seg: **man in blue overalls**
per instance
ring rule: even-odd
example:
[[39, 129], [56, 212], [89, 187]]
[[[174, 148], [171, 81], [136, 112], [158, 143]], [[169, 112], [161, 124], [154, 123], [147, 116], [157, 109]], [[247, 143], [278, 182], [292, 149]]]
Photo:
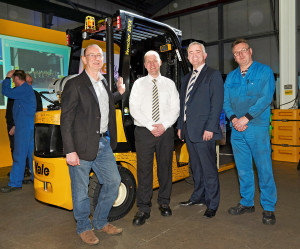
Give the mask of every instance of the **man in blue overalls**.
[[[8, 186], [2, 187], [0, 190], [4, 193], [22, 189], [22, 181], [24, 177], [26, 158], [28, 157], [31, 172], [33, 172], [33, 158], [34, 136], [34, 120], [36, 108], [36, 98], [32, 88], [26, 81], [26, 73], [22, 70], [12, 70], [8, 72], [6, 77], [2, 84], [2, 93], [9, 98], [14, 99], [13, 112], [13, 117], [15, 124], [14, 142], [15, 142], [13, 154], [13, 165], [10, 174], [10, 180]], [[15, 88], [11, 88], [11, 77], [15, 84]], [[33, 180], [33, 173], [31, 176], [31, 180]]]
[[254, 199], [255, 187], [252, 158], [253, 158], [257, 169], [261, 194], [260, 201], [264, 210], [262, 220], [264, 224], [275, 224], [276, 221], [274, 212], [277, 199], [277, 193], [272, 171], [271, 150], [269, 132], [270, 112], [270, 108], [275, 88], [274, 76], [270, 67], [252, 60], [252, 50], [246, 40], [240, 39], [232, 43], [232, 50], [235, 60], [239, 66], [227, 76], [225, 84], [224, 103], [224, 110], [233, 127], [231, 137], [231, 142], [236, 165], [239, 177], [241, 200], [237, 206], [229, 208], [228, 212], [232, 215], [238, 215], [246, 212], [250, 213], [255, 211], [254, 204]]

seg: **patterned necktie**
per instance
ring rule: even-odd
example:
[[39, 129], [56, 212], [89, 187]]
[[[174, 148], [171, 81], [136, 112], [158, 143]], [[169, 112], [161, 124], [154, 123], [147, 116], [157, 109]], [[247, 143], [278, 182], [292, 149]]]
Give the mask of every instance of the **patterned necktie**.
[[188, 102], [191, 92], [196, 80], [197, 74], [198, 71], [196, 70], [194, 70], [192, 76], [192, 78], [187, 87], [185, 102], [184, 111], [184, 121], [186, 121], [186, 103]]
[[190, 95], [196, 80], [197, 74], [198, 71], [196, 70], [194, 70], [192, 76], [192, 78], [188, 85], [186, 93], [185, 104], [188, 102]]
[[152, 82], [153, 82], [152, 97], [152, 117], [153, 121], [157, 122], [158, 121], [160, 117], [159, 110], [159, 100], [158, 91], [156, 83], [156, 79], [153, 79]]

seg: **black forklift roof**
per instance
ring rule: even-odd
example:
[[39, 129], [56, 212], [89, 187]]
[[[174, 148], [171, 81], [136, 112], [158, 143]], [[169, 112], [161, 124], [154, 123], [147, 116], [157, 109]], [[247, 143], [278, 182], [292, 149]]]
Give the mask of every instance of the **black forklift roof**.
[[[176, 44], [176, 46], [180, 46], [182, 34], [181, 30], [174, 28], [167, 24], [159, 22], [155, 20], [148, 18], [126, 11], [122, 10], [118, 10], [114, 15], [110, 17], [113, 21], [113, 39], [117, 44], [122, 38], [122, 34], [130, 25], [132, 37], [131, 38], [133, 42], [137, 41], [138, 42], [145, 40], [162, 36], [167, 34], [172, 37], [179, 41], [179, 44]], [[73, 29], [67, 30], [67, 34], [71, 35], [68, 46], [76, 46], [76, 39], [72, 39], [76, 34], [83, 33], [83, 39], [88, 39], [105, 40], [107, 30], [106, 23], [107, 18], [98, 21], [98, 24], [95, 30], [88, 29], [84, 30], [83, 26]]]
[[143, 35], [148, 36], [155, 37], [159, 35], [163, 35], [163, 31], [173, 31], [177, 36], [177, 37], [181, 39], [182, 35], [182, 31], [172, 27], [170, 25], [148, 18], [123, 10], [119, 10], [116, 15], [116, 19], [119, 15], [121, 20], [120, 26], [121, 24], [121, 30], [125, 25], [125, 20], [129, 17], [133, 17], [135, 26], [134, 25], [133, 31], [134, 31], [138, 34], [142, 34], [141, 35], [142, 40]]
[[[182, 31], [178, 29], [174, 28], [167, 24], [123, 10], [118, 10], [115, 14], [110, 17], [108, 17], [97, 22], [93, 29], [81, 27], [67, 31], [69, 42], [68, 46], [71, 46], [73, 51], [81, 49], [82, 43], [83, 40], [92, 39], [106, 41], [107, 45], [111, 47], [111, 49], [107, 49], [107, 55], [113, 47], [112, 43], [117, 43], [125, 54], [121, 54], [121, 57], [126, 56], [130, 56], [131, 48], [133, 44], [142, 42], [159, 37], [164, 37], [168, 42], [172, 44], [173, 49], [175, 50], [179, 61], [182, 66], [183, 72], [186, 75], [189, 71], [188, 64], [183, 53], [181, 46]], [[111, 67], [113, 67], [112, 63]], [[122, 73], [122, 66], [121, 71]]]

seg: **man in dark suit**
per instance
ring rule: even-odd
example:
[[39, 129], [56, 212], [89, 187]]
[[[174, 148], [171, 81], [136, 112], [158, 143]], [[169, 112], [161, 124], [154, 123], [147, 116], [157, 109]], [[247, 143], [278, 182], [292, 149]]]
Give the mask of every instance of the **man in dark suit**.
[[177, 125], [179, 138], [186, 141], [187, 146], [190, 157], [190, 165], [192, 170], [194, 182], [194, 190], [189, 200], [179, 203], [183, 206], [200, 205], [206, 204], [207, 208], [203, 217], [210, 218], [215, 216], [219, 203], [220, 197], [218, 172], [216, 164], [216, 146], [215, 141], [222, 138], [222, 134], [219, 123], [223, 103], [224, 93], [223, 81], [220, 72], [209, 67], [204, 63], [207, 56], [204, 45], [197, 42], [192, 42], [188, 48], [188, 59], [193, 67], [193, 71], [184, 77], [181, 85], [180, 102], [180, 114]]
[[109, 90], [108, 85], [100, 70], [103, 65], [103, 53], [101, 49], [98, 45], [93, 44], [88, 46], [85, 50], [82, 60], [86, 67], [84, 71], [79, 75], [69, 80], [64, 87], [62, 95], [61, 124], [61, 131], [64, 149], [71, 179], [71, 184], [74, 216], [77, 222], [77, 232], [82, 240], [86, 243], [91, 245], [98, 244], [99, 240], [92, 230], [92, 225], [89, 218], [90, 214], [90, 204], [88, 193], [89, 175], [92, 168], [102, 186], [98, 201], [93, 217], [93, 226], [95, 231], [97, 230], [111, 234], [120, 234], [123, 230], [108, 223], [107, 218], [111, 208], [117, 196], [121, 179], [118, 170], [112, 150], [116, 148], [117, 144], [116, 115], [115, 117], [115, 101], [121, 100], [121, 95], [125, 90], [120, 77], [118, 81], [118, 92], [112, 94]]

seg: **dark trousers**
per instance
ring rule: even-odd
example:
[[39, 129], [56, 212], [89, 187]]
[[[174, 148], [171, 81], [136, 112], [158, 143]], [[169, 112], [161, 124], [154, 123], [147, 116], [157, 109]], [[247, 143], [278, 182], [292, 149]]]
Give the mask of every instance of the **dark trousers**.
[[153, 166], [154, 152], [156, 156], [157, 166], [157, 173], [159, 185], [158, 202], [159, 206], [164, 204], [169, 205], [172, 186], [172, 163], [174, 144], [174, 131], [173, 127], [169, 128], [159, 137], [154, 137], [147, 128], [141, 127], [135, 127], [135, 140], [137, 159], [137, 176], [138, 180], [137, 199], [137, 205], [140, 211], [150, 213], [151, 207], [151, 200], [153, 192]]
[[9, 133], [9, 132], [12, 127], [8, 126], [7, 125], [7, 129], [10, 143], [11, 153], [13, 156], [14, 144], [14, 137], [12, 134], [12, 137]]
[[194, 190], [190, 198], [191, 201], [196, 202], [201, 202], [206, 203], [207, 208], [217, 210], [219, 205], [220, 197], [220, 193], [218, 172], [216, 164], [216, 146], [215, 141], [201, 142], [194, 143], [190, 141], [189, 135], [187, 129], [185, 129], [184, 133], [187, 146], [190, 158], [190, 166], [193, 174], [194, 186]]
[[[11, 153], [13, 159], [14, 144], [14, 135], [10, 135], [9, 132], [12, 127], [11, 126], [7, 126], [7, 129], [10, 143]], [[26, 171], [30, 171], [29, 163], [28, 158], [27, 156], [26, 160], [25, 171], [28, 170]]]

